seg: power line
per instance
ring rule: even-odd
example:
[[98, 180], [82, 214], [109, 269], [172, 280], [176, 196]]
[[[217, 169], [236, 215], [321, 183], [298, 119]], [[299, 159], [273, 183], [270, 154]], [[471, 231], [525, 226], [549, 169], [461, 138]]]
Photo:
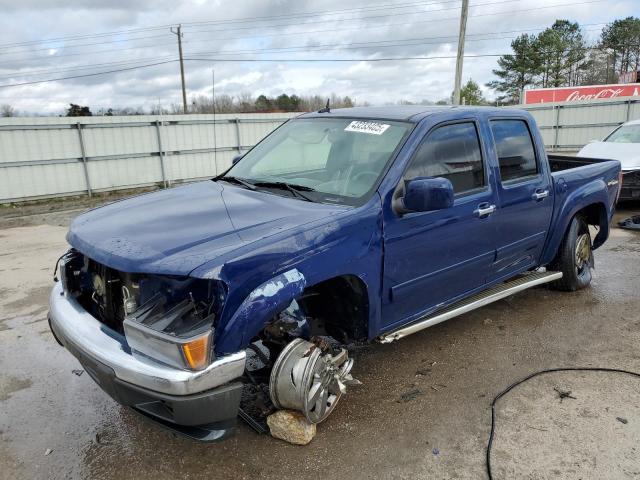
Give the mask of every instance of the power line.
[[[145, 36], [141, 37], [125, 38], [121, 39], [97, 42], [77, 44], [78, 45], [69, 45], [65, 44], [62, 48], [66, 49], [71, 48], [79, 48], [89, 46], [110, 44], [117, 43], [129, 42], [146, 39], [161, 38], [167, 38], [166, 32], [165, 34]], [[0, 52], [0, 55], [15, 55], [27, 53], [32, 53], [42, 51], [47, 51], [56, 50], [56, 47], [49, 47], [34, 49], [28, 49], [12, 52]], [[0, 51], [4, 49], [0, 47]]]
[[[184, 58], [185, 61], [229, 62], [245, 62], [249, 63], [262, 62], [292, 63], [307, 62], [360, 62], [365, 61], [370, 62], [420, 60], [430, 60], [456, 58], [450, 55], [448, 56], [428, 56], [373, 58], [368, 59], [358, 58], [331, 58], [321, 59], [317, 58], [307, 59], [257, 59], [253, 58], [245, 59], [232, 59], [224, 58], [220, 59], [206, 58]], [[112, 70], [100, 72], [41, 80], [0, 85], [0, 88], [5, 88], [38, 84], [102, 75], [152, 67], [165, 64], [178, 62], [179, 58], [171, 60]], [[498, 57], [505, 54], [480, 54], [478, 55], [466, 55], [467, 58]]]
[[44, 75], [57, 73], [70, 72], [92, 69], [98, 67], [107, 67], [128, 65], [156, 61], [160, 61], [174, 58], [174, 54], [170, 56], [146, 58], [132, 60], [108, 62], [78, 66], [71, 66], [59, 69], [49, 69], [39, 70], [22, 73], [16, 72], [16, 73], [0, 75], [0, 78], [8, 78], [25, 77], [37, 75]]
[[[346, 44], [325, 44], [313, 46], [298, 46], [248, 50], [226, 51], [207, 51], [190, 53], [194, 56], [217, 55], [242, 55], [266, 52], [295, 53], [313, 51], [344, 49], [383, 48], [392, 48], [402, 46], [421, 46], [426, 45], [451, 43], [449, 42], [430, 42], [425, 40], [449, 38], [455, 37], [423, 37], [398, 40], [387, 40]], [[50, 70], [50, 69], [28, 72], [21, 75], [11, 74], [0, 75], [0, 78], [5, 78], [26, 77], [30, 76], [84, 70], [97, 67], [124, 65], [128, 65], [138, 63], [165, 60], [173, 57], [161, 57], [143, 58], [135, 60], [103, 63], [86, 65], [78, 67], [70, 67], [62, 69]], [[505, 36], [501, 37], [496, 37], [477, 39], [472, 39], [466, 40], [475, 42], [480, 41], [491, 41], [505, 39], [512, 39], [517, 37], [511, 36]], [[502, 33], [509, 33], [513, 31], [491, 33], [491, 35]], [[489, 33], [484, 33], [481, 35], [489, 35]], [[387, 45], [382, 45], [382, 43], [387, 43]]]
[[[439, 5], [451, 3], [457, 3], [458, 0], [448, 0], [444, 1], [427, 2], [421, 1], [408, 3], [373, 5], [362, 7], [331, 11], [323, 11], [307, 12], [295, 14], [291, 14], [256, 17], [248, 17], [239, 19], [191, 22], [185, 22], [184, 25], [224, 25], [236, 23], [246, 23], [261, 22], [276, 19], [301, 18], [318, 15], [318, 16], [339, 15], [363, 11], [372, 11], [393, 8], [406, 8], [418, 6], [422, 6]], [[499, 0], [494, 3], [503, 3], [517, 1], [519, 0]], [[454, 9], [459, 8], [457, 7], [435, 10], [436, 11]]]
[[[125, 30], [52, 38], [29, 41], [0, 44], [0, 50], [10, 47], [43, 44], [67, 40], [71, 41], [79, 39], [92, 38], [158, 30], [167, 28], [176, 24], [166, 24]], [[386, 18], [390, 16], [407, 15], [413, 15], [434, 12], [458, 8], [457, 7], [443, 9], [431, 10], [424, 12], [408, 12], [402, 13], [360, 17], [346, 19], [314, 20], [302, 24], [332, 23], [344, 21], [362, 20], [376, 18]], [[469, 16], [483, 16], [551, 8], [562, 6], [569, 6], [602, 2], [607, 0], [591, 0], [586, 1], [537, 7], [529, 9], [474, 15]], [[373, 9], [396, 8], [404, 4], [392, 4], [371, 5], [367, 7], [360, 7], [360, 10]], [[478, 4], [471, 4], [470, 8], [507, 3], [511, 3], [518, 0], [498, 0], [500, 1]], [[184, 26], [195, 25], [219, 25], [222, 21], [204, 21], [200, 22], [182, 22]], [[336, 14], [337, 11], [327, 11], [323, 12], [309, 12], [289, 15], [307, 16], [312, 15], [327, 15]], [[285, 26], [298, 26], [302, 23], [295, 23], [266, 25], [258, 28], [277, 28]], [[457, 0], [450, 0], [442, 2], [415, 2], [407, 5], [415, 5], [420, 3], [426, 6], [446, 3], [450, 3]], [[217, 29], [212, 31], [221, 31], [255, 29], [255, 25], [245, 27], [236, 27], [228, 29]], [[234, 19], [223, 21], [228, 23], [233, 22], [246, 21], [250, 19]], [[279, 16], [272, 16], [269, 18], [287, 18], [287, 14]], [[253, 21], [257, 21], [255, 16]], [[446, 20], [438, 19], [434, 21]]]
[[[398, 16], [416, 15], [427, 13], [435, 13], [444, 10], [431, 10], [423, 12], [408, 12], [390, 13], [382, 15], [367, 16], [344, 19], [318, 20], [313, 20], [309, 22], [303, 22], [275, 24], [258, 27], [260, 28], [276, 28], [292, 26], [299, 26], [303, 25], [329, 23], [334, 24], [338, 22], [361, 20], [367, 20], [379, 18], [386, 18]], [[474, 17], [495, 16], [513, 13], [519, 13], [559, 7], [598, 3], [604, 2], [608, 0], [588, 0], [584, 1], [550, 5], [525, 9], [511, 10], [470, 15], [468, 17]], [[253, 30], [259, 28], [255, 26], [247, 26], [243, 27], [234, 27], [230, 29], [219, 29], [207, 30], [214, 32], [240, 30]], [[443, 21], [454, 20], [459, 20], [458, 16], [454, 17], [448, 17], [433, 19], [425, 23], [439, 23]], [[479, 6], [485, 6], [504, 2], [494, 2], [492, 3], [480, 4], [472, 5], [471, 8]]]
[[41, 80], [0, 85], [0, 88], [4, 88], [21, 86], [38, 84], [73, 79], [97, 76], [102, 75], [127, 71], [156, 66], [171, 63], [177, 62], [177, 59], [170, 60], [125, 68], [111, 70], [107, 71], [91, 73], [79, 75], [42, 80]]
[[[540, 9], [555, 8], [561, 6], [568, 6], [586, 4], [599, 3], [606, 0], [588, 0], [586, 1], [574, 2], [570, 3], [550, 5], [541, 7], [536, 7], [525, 9], [497, 12], [473, 15], [469, 16], [476, 17], [502, 15], [512, 13], [517, 13], [540, 10]], [[84, 52], [56, 55], [54, 57], [58, 58], [70, 56], [80, 56], [93, 53], [105, 53], [109, 50], [103, 50], [105, 51]], [[449, 17], [424, 22], [415, 22], [418, 23], [432, 23], [450, 20], [458, 20], [460, 17]], [[408, 13], [398, 13], [394, 14], [391, 14], [373, 17], [362, 17], [354, 20], [370, 18], [387, 17], [392, 16], [405, 15]], [[492, 3], [475, 4], [475, 6], [491, 5], [498, 3], [506, 3], [504, 2], [490, 2]], [[337, 19], [330, 22], [341, 21], [349, 21], [355, 19]], [[131, 49], [144, 48], [142, 47], [131, 47]], [[314, 23], [325, 23], [327, 22], [317, 21]], [[117, 49], [112, 51], [118, 51], [123, 49]], [[410, 12], [410, 14], [415, 14], [415, 12]], [[25, 60], [25, 62], [29, 62], [31, 60]], [[282, 27], [287, 25], [278, 25]], [[296, 26], [300, 24], [292, 24]], [[254, 27], [246, 27], [249, 28], [256, 28]], [[50, 57], [43, 57], [46, 58], [52, 58]]]
[[[68, 40], [91, 38], [95, 38], [141, 32], [165, 29], [176, 24], [159, 25], [120, 30], [90, 34], [86, 34], [56, 37], [29, 41], [0, 44], [0, 48], [46, 43], [50, 43]], [[395, 3], [387, 3], [385, 4], [371, 5], [364, 7], [360, 7], [361, 9], [378, 8], [385, 6], [388, 8], [394, 8], [403, 4]], [[306, 16], [311, 15], [329, 15], [337, 12], [335, 11], [329, 11], [319, 12], [301, 12], [297, 14]], [[214, 21], [208, 21], [221, 23], [225, 22], [230, 23], [249, 20], [247, 17], [240, 19], [233, 19]], [[423, 3], [427, 5], [433, 5], [445, 3], [451, 3], [458, 0], [446, 0], [448, 1], [425, 2], [413, 2], [416, 3]], [[253, 17], [254, 22], [258, 19], [285, 17], [296, 14], [288, 14], [288, 15], [264, 17]], [[181, 22], [185, 25], [197, 25], [207, 23], [207, 21], [202, 22]]]
[[[338, 19], [332, 20], [329, 22], [338, 22], [351, 21], [370, 18], [379, 18], [380, 16], [374, 17], [359, 17], [344, 19]], [[429, 5], [434, 5], [444, 3], [450, 3], [458, 0], [451, 0], [447, 2], [441, 2], [429, 3], [421, 2], [406, 4], [397, 4], [400, 5], [414, 6], [418, 4]], [[31, 51], [47, 51], [51, 50], [51, 47], [34, 50], [17, 52], [1, 53], [0, 55], [3, 55], [29, 53]], [[300, 23], [290, 23], [288, 24], [280, 24], [272, 26], [260, 26], [260, 28], [273, 28], [283, 26], [296, 26]], [[399, 13], [384, 15], [381, 16], [383, 17], [402, 15], [415, 15], [417, 12], [406, 12], [404, 13]], [[502, 1], [479, 4], [481, 5], [490, 5], [516, 1], [518, 0], [500, 0]], [[447, 10], [456, 9], [457, 7], [450, 8], [435, 10], [431, 10], [427, 13]], [[105, 43], [113, 43], [114, 41], [109, 42], [96, 42], [86, 45], [97, 45]], [[156, 38], [161, 35], [155, 35], [150, 37], [140, 37], [137, 39], [148, 38]], [[191, 22], [191, 24], [207, 24], [207, 22]], [[394, 3], [389, 6], [384, 7], [384, 8], [396, 8]], [[85, 45], [71, 45], [69, 48], [79, 47]], [[65, 55], [67, 56], [80, 55], [80, 53], [72, 54]], [[225, 31], [229, 29], [217, 29], [216, 31]], [[207, 31], [205, 30], [195, 31], [201, 33]], [[325, 12], [325, 15], [332, 14], [332, 12]], [[252, 26], [247, 28], [253, 29], [257, 26]], [[381, 10], [383, 7], [378, 7], [376, 10]], [[327, 23], [325, 22], [316, 22], [319, 23]], [[362, 7], [366, 9], [370, 7]], [[4, 47], [0, 46], [0, 50]], [[285, 14], [283, 18], [287, 17]]]
[[[339, 44], [325, 44], [310, 46], [277, 47], [264, 49], [196, 52], [190, 54], [194, 56], [211, 55], [227, 55], [250, 54], [264, 52], [287, 52], [296, 53], [302, 51], [315, 51], [345, 49], [384, 48], [390, 48], [402, 46], [414, 46], [446, 44], [454, 40], [456, 36], [438, 36], [434, 37], [422, 37], [405, 39], [387, 40]], [[73, 71], [84, 70], [97, 67], [112, 66], [153, 61], [166, 60], [166, 57], [143, 58], [135, 60], [101, 63], [52, 70], [48, 69], [26, 72], [22, 74], [8, 74], [0, 75], [0, 78], [12, 78]], [[477, 38], [467, 39], [467, 42], [474, 42], [491, 41], [517, 38], [513, 36], [494, 37], [487, 38]], [[513, 31], [482, 33], [476, 35], [496, 35], [502, 33], [512, 33]], [[450, 41], [440, 41], [432, 42], [428, 40], [441, 40], [450, 38]]]
[[[286, 47], [278, 47], [259, 49], [235, 50], [224, 50], [201, 52], [193, 52], [189, 54], [193, 56], [206, 55], [231, 55], [254, 54], [264, 52], [295, 53], [308, 51], [313, 52], [325, 50], [376, 48], [388, 48], [406, 46], [436, 45], [453, 43], [452, 40], [431, 42], [428, 40], [448, 38], [454, 40], [457, 36], [439, 37], [421, 37], [415, 38], [386, 40], [363, 42], [310, 45], [302, 45]], [[502, 37], [480, 38], [468, 39], [467, 41], [477, 42], [482, 41], [488, 41], [518, 38], [513, 36], [504, 36]]]
[[[306, 35], [311, 34], [344, 31], [344, 27], [334, 29], [310, 30], [290, 32], [281, 32], [249, 36], [231, 37], [211, 37], [207, 39], [199, 40], [192, 40], [187, 43], [192, 43], [212, 41], [247, 40], [274, 37], [297, 35]], [[166, 34], [154, 35], [104, 41], [98, 42], [86, 43], [71, 45], [65, 45], [63, 49], [76, 48], [99, 45], [128, 42], [147, 39], [160, 38], [167, 38]], [[72, 56], [126, 50], [139, 49], [159, 45], [157, 44], [134, 47], [130, 47], [118, 49], [100, 50], [93, 51], [58, 55], [53, 55], [57, 58], [65, 56]], [[386, 28], [396, 26], [406, 26], [407, 22], [399, 22], [397, 23], [389, 23], [377, 25], [368, 25], [358, 26], [359, 30], [364, 30]], [[24, 50], [17, 52], [0, 53], [0, 55], [9, 55], [29, 53], [52, 50], [55, 47], [47, 47], [45, 48]], [[549, 27], [541, 27], [539, 28], [524, 29], [505, 32], [495, 32], [498, 33], [515, 33], [529, 31], [543, 30]], [[211, 33], [211, 30], [206, 29], [202, 30], [187, 30], [190, 35], [206, 33]], [[425, 21], [416, 21], [411, 23], [411, 25], [435, 23], [433, 19]], [[606, 22], [584, 24], [581, 26], [587, 26], [606, 25]], [[169, 45], [174, 45], [173, 41], [172, 43], [159, 44], [160, 46]], [[360, 20], [360, 18], [355, 18], [354, 20]], [[0, 46], [0, 51], [4, 48]]]
[[[218, 63], [236, 62], [253, 63], [286, 63], [349, 62], [376, 62], [399, 61], [424, 60], [451, 59], [456, 58], [456, 55], [441, 55], [439, 56], [416, 56], [394, 57], [358, 58], [310, 58], [302, 59], [278, 58], [184, 58], [184, 61], [202, 61]], [[172, 63], [180, 61], [177, 59], [142, 65], [100, 72], [49, 79], [0, 85], [0, 88], [5, 88], [46, 83], [65, 80], [89, 77], [134, 70]], [[476, 58], [499, 57], [512, 54], [500, 53], [502, 54], [474, 54], [464, 55], [464, 58], [468, 58], [472, 59]], [[599, 47], [588, 47], [583, 50], [607, 50]], [[640, 47], [640, 45], [631, 45], [635, 47]], [[563, 53], [563, 51], [550, 53]]]

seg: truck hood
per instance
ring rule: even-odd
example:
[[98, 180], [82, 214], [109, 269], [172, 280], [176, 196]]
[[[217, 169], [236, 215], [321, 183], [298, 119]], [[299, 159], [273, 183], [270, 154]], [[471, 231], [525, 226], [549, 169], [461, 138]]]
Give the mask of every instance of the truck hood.
[[90, 258], [117, 270], [133, 273], [144, 273], [186, 275], [202, 264], [230, 251], [267, 236], [296, 228], [345, 210], [346, 207], [314, 203], [257, 191], [252, 191], [224, 183], [206, 181], [146, 194], [117, 202], [87, 212], [77, 217], [71, 225], [67, 237], [69, 244]]
[[626, 171], [640, 169], [640, 144], [636, 143], [597, 142], [592, 142], [583, 147], [577, 155], [580, 156], [592, 158], [618, 160], [621, 164], [621, 170]]

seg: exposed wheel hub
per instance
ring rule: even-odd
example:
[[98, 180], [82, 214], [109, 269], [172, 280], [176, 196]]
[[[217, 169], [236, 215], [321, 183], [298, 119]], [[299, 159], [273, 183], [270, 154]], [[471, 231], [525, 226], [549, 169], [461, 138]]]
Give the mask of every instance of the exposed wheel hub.
[[576, 242], [575, 257], [575, 263], [578, 273], [582, 272], [586, 266], [589, 266], [591, 261], [591, 245], [590, 236], [586, 233], [579, 236]]
[[310, 422], [319, 423], [326, 419], [335, 407], [348, 385], [355, 385], [361, 383], [351, 377], [350, 372], [353, 365], [353, 359], [349, 359], [347, 351], [343, 349], [335, 354], [321, 348], [315, 344], [298, 338], [289, 343], [279, 355], [273, 367], [270, 378], [270, 396], [273, 403], [276, 407], [301, 411]]

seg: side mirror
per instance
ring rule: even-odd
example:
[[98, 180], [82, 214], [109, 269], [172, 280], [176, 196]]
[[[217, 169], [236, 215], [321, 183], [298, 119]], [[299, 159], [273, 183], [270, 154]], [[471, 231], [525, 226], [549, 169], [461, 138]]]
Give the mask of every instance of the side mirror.
[[434, 211], [452, 207], [454, 202], [454, 193], [452, 184], [449, 180], [441, 177], [435, 178], [429, 178], [419, 177], [414, 179], [406, 181], [403, 195], [398, 206], [399, 213], [418, 212]]
[[244, 155], [243, 154], [239, 154], [234, 157], [233, 157], [232, 161], [232, 165], [234, 165], [243, 158]]

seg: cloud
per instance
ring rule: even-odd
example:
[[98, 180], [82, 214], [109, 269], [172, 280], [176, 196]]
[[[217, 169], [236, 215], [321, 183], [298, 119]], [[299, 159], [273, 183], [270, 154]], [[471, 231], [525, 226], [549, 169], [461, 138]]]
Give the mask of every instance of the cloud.
[[[185, 58], [194, 59], [185, 62], [188, 96], [211, 94], [211, 68], [215, 68], [217, 94], [239, 95], [244, 92], [272, 95], [288, 93], [350, 96], [362, 102], [381, 104], [403, 100], [439, 100], [452, 94], [459, 11], [456, 2], [394, 0], [395, 8], [387, 8], [391, 1], [354, 4], [336, 0], [219, 1], [193, 0], [86, 0], [81, 3], [58, 0], [0, 1], [0, 85], [92, 73], [177, 58], [176, 36], [169, 31], [169, 25], [183, 22]], [[463, 79], [474, 78], [488, 95], [492, 94], [483, 85], [491, 79], [497, 57], [481, 56], [508, 53], [511, 39], [524, 31], [532, 33], [551, 24], [557, 18], [568, 18], [584, 24], [599, 24], [624, 16], [640, 14], [636, 0], [611, 1], [560, 7], [553, 5], [574, 3], [578, 0], [517, 0], [494, 3], [477, 0], [470, 10]], [[176, 62], [137, 70], [26, 86], [0, 89], [0, 103], [9, 103], [22, 112], [58, 114], [69, 102], [87, 104], [93, 108], [134, 107], [181, 102], [179, 66]], [[376, 61], [372, 59], [400, 57], [450, 57], [424, 60]], [[361, 59], [353, 62], [292, 62], [286, 60], [331, 59]], [[71, 36], [76, 38], [14, 46], [8, 44]], [[595, 39], [602, 25], [583, 27]], [[123, 32], [109, 37], [101, 34], [112, 31]], [[276, 58], [279, 62], [249, 61]]]

